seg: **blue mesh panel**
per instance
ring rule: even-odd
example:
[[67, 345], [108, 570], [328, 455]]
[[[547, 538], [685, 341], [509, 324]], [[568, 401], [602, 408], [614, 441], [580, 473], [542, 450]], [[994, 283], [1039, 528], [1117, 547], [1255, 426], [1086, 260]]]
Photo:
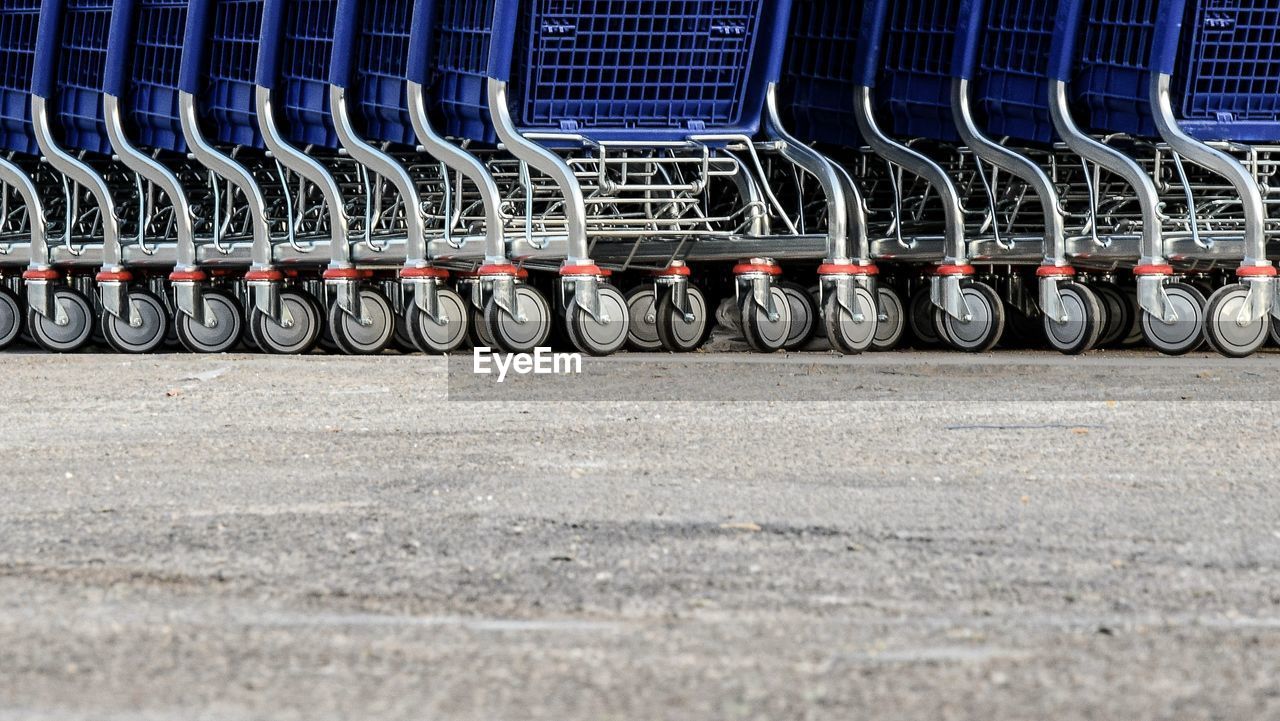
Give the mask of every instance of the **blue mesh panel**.
[[40, 4], [39, 0], [3, 0], [0, 4], [0, 149], [35, 155], [40, 153], [34, 137], [30, 113], [30, 90]]

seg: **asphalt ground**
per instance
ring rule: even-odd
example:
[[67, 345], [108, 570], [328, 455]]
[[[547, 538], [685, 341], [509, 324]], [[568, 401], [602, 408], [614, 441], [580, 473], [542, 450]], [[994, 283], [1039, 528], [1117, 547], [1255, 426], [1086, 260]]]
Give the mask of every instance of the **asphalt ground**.
[[1101, 353], [1070, 359], [1043, 353], [1003, 352], [984, 356], [913, 352], [840, 359], [823, 353], [762, 357], [734, 353], [587, 359], [582, 376], [525, 379], [501, 388], [456, 362], [388, 355], [369, 359], [3, 354], [0, 390], [0, 719], [306, 719], [604, 720], [609, 719], [1263, 719], [1280, 717], [1280, 506], [1277, 493], [1280, 353], [1233, 361], [1202, 355], [1170, 360], [1147, 353]]

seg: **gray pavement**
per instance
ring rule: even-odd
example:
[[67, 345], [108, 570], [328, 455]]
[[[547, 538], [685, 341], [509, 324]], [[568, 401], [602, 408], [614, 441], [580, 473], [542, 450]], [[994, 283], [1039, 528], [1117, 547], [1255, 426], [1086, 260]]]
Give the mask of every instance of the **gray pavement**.
[[1036, 353], [757, 357], [731, 354], [625, 357], [587, 363], [594, 402], [462, 401], [478, 381], [446, 374], [444, 361], [388, 355], [374, 359], [10, 354], [0, 355], [0, 448], [0, 719], [415, 719], [593, 721], [608, 719], [1260, 719], [1280, 717], [1280, 545], [1278, 354], [1238, 361], [1113, 353], [1072, 360]]

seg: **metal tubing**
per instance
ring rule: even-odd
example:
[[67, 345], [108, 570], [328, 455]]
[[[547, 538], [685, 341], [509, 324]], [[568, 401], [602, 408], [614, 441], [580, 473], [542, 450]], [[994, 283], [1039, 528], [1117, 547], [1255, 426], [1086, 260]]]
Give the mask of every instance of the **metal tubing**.
[[874, 114], [874, 89], [861, 85], [857, 91], [856, 106], [859, 131], [874, 153], [893, 164], [903, 168], [929, 182], [938, 193], [942, 202], [945, 228], [944, 256], [942, 263], [950, 265], [965, 265], [967, 260], [967, 253], [963, 212], [959, 193], [953, 181], [937, 163], [920, 153], [888, 137], [879, 126]]
[[1039, 197], [1045, 219], [1044, 264], [1060, 267], [1067, 266], [1064, 219], [1057, 191], [1049, 177], [1036, 163], [987, 137], [977, 124], [973, 116], [970, 93], [971, 86], [967, 79], [957, 78], [952, 83], [952, 106], [957, 128], [962, 141], [979, 158], [1011, 174], [1029, 185]]
[[325, 201], [329, 215], [332, 240], [330, 247], [330, 268], [348, 268], [352, 266], [348, 224], [341, 191], [334, 179], [320, 163], [291, 145], [282, 136], [275, 119], [270, 89], [259, 86], [255, 90], [255, 105], [260, 129], [267, 148], [284, 167], [317, 186]]
[[[196, 251], [191, 206], [176, 176], [170, 171], [134, 146], [124, 132], [120, 111], [120, 99], [107, 93], [104, 97], [105, 125], [113, 149], [125, 166], [161, 189], [168, 196], [173, 207], [173, 220], [176, 232], [177, 270], [193, 270], [196, 266]], [[139, 221], [145, 226], [145, 218]]]
[[512, 154], [549, 177], [557, 184], [563, 194], [566, 219], [568, 255], [566, 262], [570, 266], [590, 265], [585, 202], [581, 188], [573, 171], [564, 160], [551, 151], [523, 137], [515, 126], [508, 107], [507, 83], [490, 78], [488, 82], [488, 103], [498, 137]]
[[421, 197], [413, 180], [403, 166], [360, 138], [351, 122], [350, 110], [346, 104], [346, 89], [332, 84], [329, 89], [331, 110], [335, 129], [341, 143], [353, 159], [392, 183], [400, 194], [406, 208], [406, 226], [408, 237], [405, 250], [420, 251], [418, 255], [406, 258], [420, 265], [425, 265], [426, 231], [422, 210]]
[[208, 142], [200, 129], [194, 95], [183, 92], [179, 94], [179, 115], [184, 136], [190, 151], [196, 160], [217, 175], [236, 186], [248, 201], [253, 236], [252, 247], [252, 264], [255, 269], [269, 269], [273, 263], [273, 253], [265, 199], [258, 184], [248, 170]]
[[1153, 80], [1151, 88], [1151, 101], [1155, 111], [1154, 116], [1160, 135], [1175, 153], [1206, 169], [1219, 174], [1229, 181], [1239, 196], [1245, 221], [1245, 238], [1243, 267], [1264, 267], [1272, 265], [1266, 258], [1266, 210], [1261, 191], [1256, 180], [1242, 164], [1227, 153], [1209, 146], [1187, 135], [1179, 126], [1173, 111], [1170, 93], [1170, 75], [1158, 74]]
[[121, 251], [118, 222], [115, 205], [105, 181], [95, 170], [63, 149], [54, 138], [50, 124], [49, 113], [45, 98], [34, 94], [30, 97], [34, 132], [41, 151], [53, 168], [90, 191], [99, 205], [103, 225], [102, 264], [105, 270], [121, 270]]
[[[495, 181], [482, 161], [451, 142], [435, 130], [426, 111], [426, 91], [420, 84], [410, 81], [407, 86], [410, 118], [418, 140], [427, 152], [446, 166], [470, 180], [478, 189], [484, 210], [485, 220], [485, 264], [502, 264], [508, 261], [505, 240], [505, 228], [500, 209], [502, 201], [501, 193]], [[406, 253], [411, 261], [415, 258], [415, 252], [421, 257], [426, 257], [426, 243], [421, 249], [407, 248]]]
[[1118, 176], [1131, 186], [1138, 201], [1142, 216], [1142, 232], [1140, 265], [1162, 265], [1166, 263], [1162, 227], [1159, 211], [1159, 193], [1151, 176], [1132, 158], [1085, 133], [1076, 123], [1072, 115], [1066, 82], [1054, 79], [1051, 83], [1050, 111], [1056, 130], [1070, 150], [1090, 162]]
[[849, 206], [845, 196], [845, 188], [830, 161], [806, 145], [798, 141], [785, 130], [778, 108], [777, 85], [771, 82], [766, 95], [766, 108], [765, 131], [769, 138], [778, 142], [778, 148], [783, 157], [812, 175], [821, 185], [827, 205], [827, 229], [828, 245], [826, 262], [833, 264], [848, 264], [852, 255], [849, 240]]

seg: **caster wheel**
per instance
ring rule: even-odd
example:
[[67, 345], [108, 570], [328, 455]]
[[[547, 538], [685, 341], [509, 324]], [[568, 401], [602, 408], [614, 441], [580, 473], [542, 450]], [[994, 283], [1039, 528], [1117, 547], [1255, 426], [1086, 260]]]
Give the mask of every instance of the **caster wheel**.
[[164, 343], [170, 321], [169, 315], [163, 301], [147, 290], [129, 290], [125, 299], [130, 305], [130, 323], [120, 318], [104, 313], [101, 318], [103, 334], [108, 345], [117, 352], [131, 354], [143, 354], [153, 352]]
[[875, 342], [878, 327], [877, 304], [870, 291], [861, 287], [855, 289], [853, 298], [858, 310], [863, 317], [863, 321], [856, 321], [853, 313], [841, 306], [835, 294], [829, 294], [825, 302], [823, 318], [828, 340], [833, 350], [848, 355], [859, 354], [872, 348]]
[[775, 286], [770, 289], [773, 305], [776, 310], [776, 319], [770, 319], [767, 310], [756, 303], [753, 296], [749, 295], [743, 300], [740, 312], [742, 331], [749, 346], [756, 352], [771, 353], [782, 349], [790, 336], [790, 304], [784, 291]]
[[484, 347], [493, 349], [498, 348], [498, 344], [489, 331], [483, 308], [472, 307], [469, 312], [468, 335], [468, 342], [474, 348]]
[[1240, 311], [1246, 306], [1249, 290], [1246, 284], [1238, 283], [1222, 287], [1209, 298], [1205, 311], [1205, 334], [1210, 346], [1223, 355], [1235, 358], [1247, 357], [1258, 351], [1266, 343], [1273, 325], [1269, 314], [1243, 325], [1237, 321]]
[[370, 288], [360, 288], [361, 319], [341, 309], [336, 302], [329, 306], [328, 325], [333, 341], [339, 351], [347, 355], [376, 355], [386, 350], [393, 338], [396, 321], [396, 317], [389, 300], [380, 291]]
[[1053, 349], [1067, 355], [1078, 355], [1091, 350], [1098, 342], [1102, 332], [1104, 323], [1104, 312], [1098, 298], [1090, 288], [1077, 283], [1065, 283], [1060, 286], [1059, 290], [1066, 319], [1051, 318], [1048, 314], [1043, 316], [1043, 326], [1045, 335]]
[[1170, 323], [1144, 312], [1141, 319], [1143, 336], [1151, 347], [1167, 355], [1183, 355], [1197, 350], [1204, 342], [1205, 299], [1200, 290], [1191, 285], [1183, 283], [1175, 283], [1165, 286], [1164, 290], [1178, 319]]
[[1049, 345], [1046, 341], [1044, 318], [1037, 309], [1031, 312], [1006, 305], [1006, 328], [1001, 340], [1002, 346], [1018, 349], [1042, 349]]
[[783, 346], [784, 351], [797, 351], [807, 346], [814, 337], [819, 324], [818, 309], [813, 299], [805, 288], [794, 282], [784, 281], [777, 284], [777, 287], [783, 291], [790, 306], [791, 316], [790, 327], [787, 339]]
[[282, 325], [255, 309], [250, 321], [249, 330], [255, 345], [263, 352], [280, 355], [293, 355], [307, 353], [315, 347], [321, 334], [322, 316], [318, 305], [308, 293], [295, 290], [281, 290], [280, 301], [282, 310], [286, 316], [286, 322]]
[[906, 310], [902, 300], [895, 291], [887, 287], [878, 287], [877, 292], [877, 313], [876, 332], [869, 350], [877, 352], [891, 351], [897, 348], [905, 335], [907, 319]]
[[938, 307], [934, 309], [935, 329], [952, 347], [963, 352], [980, 353], [989, 351], [997, 345], [1004, 331], [1005, 321], [1004, 305], [994, 289], [982, 282], [970, 282], [962, 288], [963, 297], [971, 316], [968, 321], [954, 318]]
[[708, 305], [704, 295], [698, 288], [690, 285], [687, 290], [687, 303], [693, 320], [687, 320], [684, 314], [677, 309], [670, 292], [664, 293], [658, 305], [656, 329], [663, 349], [673, 353], [686, 353], [696, 351], [705, 341], [708, 336], [710, 327]]
[[437, 291], [438, 305], [440, 317], [432, 318], [420, 310], [416, 303], [410, 302], [406, 310], [403, 324], [415, 347], [423, 353], [431, 355], [442, 355], [455, 352], [467, 342], [470, 311], [466, 302], [454, 291], [442, 288]]
[[663, 346], [657, 330], [658, 315], [656, 298], [657, 294], [652, 284], [646, 284], [632, 289], [625, 294], [629, 316], [629, 325], [627, 344], [631, 350], [639, 352], [656, 352], [662, 350]]
[[541, 293], [527, 285], [519, 285], [514, 292], [517, 316], [523, 316], [523, 321], [512, 317], [498, 307], [494, 300], [490, 299], [484, 310], [483, 319], [487, 333], [495, 342], [490, 346], [509, 352], [528, 353], [545, 344], [551, 332], [552, 316], [550, 305]]
[[[817, 285], [813, 285], [807, 290], [814, 308], [821, 308], [823, 303], [821, 296], [821, 288]], [[826, 339], [826, 330], [824, 322], [819, 322], [815, 324], [815, 338]]]
[[931, 299], [930, 285], [927, 281], [911, 295], [908, 301], [907, 327], [914, 340], [913, 346], [922, 349], [938, 348], [946, 341], [939, 335], [934, 323], [934, 306]]
[[[401, 316], [397, 318], [390, 346], [394, 350], [403, 354], [413, 354], [419, 352], [410, 333], [407, 317], [409, 313], [407, 307]], [[407, 304], [412, 305], [412, 299], [409, 299]]]
[[607, 356], [616, 353], [625, 345], [630, 325], [627, 302], [623, 295], [610, 285], [600, 285], [598, 291], [602, 321], [594, 318], [580, 307], [575, 300], [571, 300], [565, 311], [565, 327], [570, 343], [581, 352], [594, 356]]
[[1135, 331], [1140, 332], [1137, 326], [1137, 314], [1136, 297], [1112, 283], [1096, 283], [1089, 285], [1101, 302], [1107, 320], [1098, 343], [1098, 347], [1114, 347], [1122, 345]]
[[18, 296], [12, 292], [8, 288], [0, 287], [0, 350], [8, 348], [19, 338], [23, 331], [23, 311], [22, 304]]
[[[27, 324], [28, 330], [36, 344], [48, 351], [59, 353], [77, 352], [88, 343], [93, 332], [94, 318], [90, 302], [83, 294], [76, 290], [64, 287], [51, 291], [53, 295], [52, 301], [55, 307], [55, 317], [44, 317], [32, 309], [27, 310]], [[65, 320], [64, 324], [59, 325], [56, 318]]]
[[232, 350], [240, 343], [243, 333], [243, 312], [239, 302], [230, 294], [220, 290], [206, 289], [203, 293], [206, 316], [204, 324], [197, 323], [188, 315], [178, 312], [174, 325], [177, 337], [183, 348], [193, 353], [224, 353]]

